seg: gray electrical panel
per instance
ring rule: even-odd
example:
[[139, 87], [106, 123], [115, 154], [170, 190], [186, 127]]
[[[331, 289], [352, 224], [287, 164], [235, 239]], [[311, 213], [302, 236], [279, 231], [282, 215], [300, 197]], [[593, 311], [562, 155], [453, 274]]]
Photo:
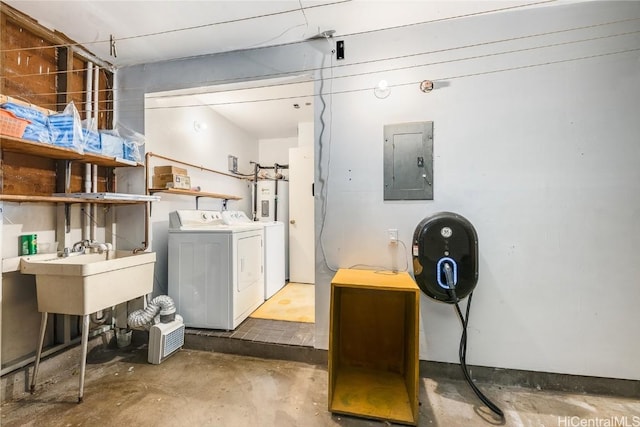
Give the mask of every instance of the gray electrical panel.
[[433, 200], [433, 122], [414, 122], [388, 125], [384, 125], [384, 200]]

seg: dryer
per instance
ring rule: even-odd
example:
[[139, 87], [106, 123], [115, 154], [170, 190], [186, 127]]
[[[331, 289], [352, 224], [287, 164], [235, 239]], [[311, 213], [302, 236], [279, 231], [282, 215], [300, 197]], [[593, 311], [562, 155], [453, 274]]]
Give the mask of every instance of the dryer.
[[183, 318], [186, 326], [212, 329], [233, 330], [253, 312], [264, 300], [263, 242], [264, 228], [257, 224], [228, 225], [224, 223], [221, 212], [198, 210], [181, 210], [170, 213], [170, 223], [168, 241], [168, 284], [169, 296], [174, 300], [177, 309]]

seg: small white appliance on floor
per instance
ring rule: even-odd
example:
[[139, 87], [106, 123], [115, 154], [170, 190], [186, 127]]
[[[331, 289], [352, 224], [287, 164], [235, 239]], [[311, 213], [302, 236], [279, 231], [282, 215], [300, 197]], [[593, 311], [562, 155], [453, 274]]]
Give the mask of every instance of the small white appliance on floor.
[[241, 225], [246, 224], [253, 225], [258, 224], [264, 227], [264, 276], [265, 292], [264, 299], [267, 300], [286, 285], [285, 270], [286, 263], [285, 248], [285, 224], [280, 221], [262, 221], [258, 222], [252, 221], [241, 211], [223, 211], [221, 214], [225, 223], [231, 225]]
[[159, 364], [182, 347], [184, 344], [184, 338], [185, 326], [181, 317], [176, 315], [176, 319], [167, 323], [159, 323], [152, 325], [149, 331], [148, 356], [148, 362], [152, 364]]
[[233, 330], [264, 301], [263, 240], [264, 231], [262, 226], [256, 223], [231, 225], [225, 224], [220, 211], [180, 210], [170, 213], [170, 222], [168, 242], [168, 284], [169, 296], [174, 300], [177, 310], [182, 316], [186, 326], [214, 329]]

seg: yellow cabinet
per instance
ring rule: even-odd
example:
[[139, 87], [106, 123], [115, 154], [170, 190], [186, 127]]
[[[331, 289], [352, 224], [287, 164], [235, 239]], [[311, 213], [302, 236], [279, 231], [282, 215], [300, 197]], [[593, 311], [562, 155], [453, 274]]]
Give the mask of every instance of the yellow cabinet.
[[419, 289], [410, 275], [405, 272], [398, 273], [379, 271], [340, 269], [333, 278], [331, 285], [331, 299], [329, 357], [329, 411], [414, 425], [418, 422], [419, 366]]

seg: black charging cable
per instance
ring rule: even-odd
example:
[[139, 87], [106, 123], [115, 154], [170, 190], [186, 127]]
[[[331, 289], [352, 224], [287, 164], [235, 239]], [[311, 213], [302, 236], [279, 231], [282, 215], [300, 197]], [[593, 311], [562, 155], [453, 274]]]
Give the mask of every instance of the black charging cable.
[[464, 316], [459, 306], [459, 302], [455, 290], [455, 284], [453, 278], [452, 267], [446, 262], [443, 267], [448, 287], [455, 306], [456, 311], [461, 322], [463, 330], [460, 343], [459, 352], [460, 365], [465, 378], [467, 382], [478, 398], [494, 413], [500, 417], [503, 422], [505, 418], [502, 410], [481, 392], [472, 380], [466, 364], [467, 336], [467, 330], [473, 293], [472, 291], [469, 295], [466, 310], [466, 315]]

